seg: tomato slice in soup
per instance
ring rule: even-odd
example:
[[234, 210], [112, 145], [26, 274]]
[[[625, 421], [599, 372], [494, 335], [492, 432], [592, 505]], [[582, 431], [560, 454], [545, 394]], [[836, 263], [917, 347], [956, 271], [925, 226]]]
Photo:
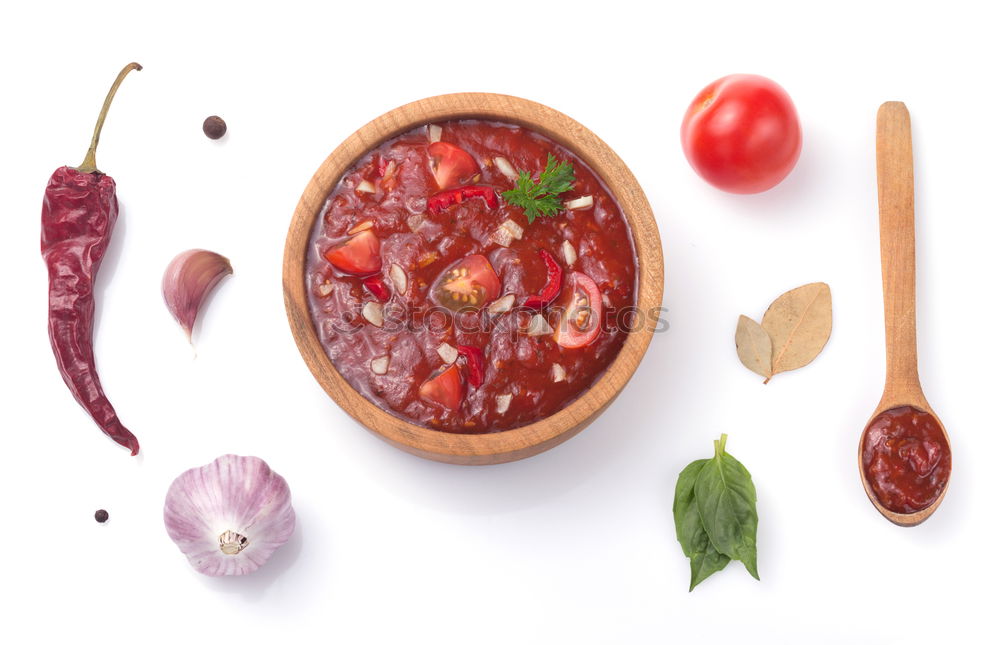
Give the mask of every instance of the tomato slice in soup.
[[427, 380], [419, 387], [419, 395], [425, 400], [442, 406], [455, 411], [460, 408], [463, 397], [463, 385], [457, 364], [452, 364]]
[[500, 279], [487, 258], [479, 254], [468, 256], [445, 271], [438, 279], [433, 289], [434, 297], [437, 303], [454, 311], [478, 309], [495, 300], [499, 295], [501, 287]]
[[599, 335], [603, 313], [603, 305], [600, 292], [595, 282], [586, 274], [579, 272], [573, 272], [569, 276], [563, 295], [558, 304], [561, 314], [553, 337], [559, 345], [568, 348], [578, 348], [589, 344]]
[[366, 230], [336, 244], [326, 251], [324, 256], [334, 267], [346, 273], [356, 275], [367, 275], [375, 273], [381, 269], [380, 242], [378, 237], [370, 230]]
[[435, 179], [440, 189], [446, 189], [457, 185], [464, 179], [471, 177], [477, 169], [477, 164], [471, 155], [461, 148], [449, 143], [439, 141], [433, 143], [428, 147], [428, 151], [433, 161], [432, 165]]

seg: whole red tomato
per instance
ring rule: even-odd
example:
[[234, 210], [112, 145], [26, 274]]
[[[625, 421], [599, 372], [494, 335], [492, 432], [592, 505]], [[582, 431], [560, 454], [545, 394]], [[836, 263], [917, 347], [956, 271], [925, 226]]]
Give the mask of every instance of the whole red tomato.
[[693, 168], [707, 181], [716, 187], [727, 192], [746, 194], [763, 192], [775, 186], [789, 174], [799, 157], [801, 149], [801, 129], [796, 110], [788, 94], [775, 81], [756, 75], [737, 74], [724, 77], [708, 85], [697, 95], [685, 114], [681, 130], [682, 145], [686, 156]]

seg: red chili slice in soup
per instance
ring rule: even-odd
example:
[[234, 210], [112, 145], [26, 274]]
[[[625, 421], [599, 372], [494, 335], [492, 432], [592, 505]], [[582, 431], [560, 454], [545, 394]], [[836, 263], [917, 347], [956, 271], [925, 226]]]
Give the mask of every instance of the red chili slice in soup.
[[533, 309], [541, 309], [547, 305], [556, 298], [561, 288], [562, 278], [563, 273], [562, 268], [552, 254], [544, 249], [540, 249], [539, 253], [546, 266], [546, 284], [538, 295], [529, 296], [524, 302], [524, 306]]
[[468, 382], [474, 388], [480, 387], [483, 383], [485, 378], [484, 357], [482, 350], [477, 347], [465, 345], [459, 345], [457, 348], [459, 355], [465, 358], [468, 375]]
[[572, 272], [569, 277], [567, 287], [559, 304], [562, 313], [554, 334], [555, 341], [560, 345], [567, 348], [578, 348], [590, 344], [599, 334], [603, 312], [603, 306], [600, 292], [595, 282], [588, 276], [580, 272]]
[[457, 146], [439, 140], [428, 147], [428, 151], [434, 161], [434, 176], [439, 188], [446, 189], [458, 185], [464, 179], [471, 177], [477, 171], [477, 164], [470, 154]]
[[439, 214], [451, 206], [472, 198], [479, 197], [484, 200], [488, 208], [495, 209], [500, 203], [494, 188], [487, 186], [464, 186], [439, 192], [428, 199], [427, 210], [434, 214]]
[[336, 268], [346, 273], [357, 275], [367, 275], [375, 273], [381, 269], [380, 242], [377, 236], [370, 230], [365, 230], [335, 245], [326, 251], [325, 258]]
[[387, 302], [391, 296], [391, 292], [383, 279], [379, 276], [372, 276], [363, 280], [362, 283], [365, 288], [381, 302]]
[[501, 288], [501, 284], [498, 276], [487, 258], [479, 254], [468, 256], [445, 271], [438, 279], [433, 289], [434, 297], [439, 304], [455, 311], [481, 308], [498, 297]]
[[456, 410], [460, 408], [463, 396], [463, 390], [461, 378], [457, 365], [453, 364], [434, 375], [421, 385], [419, 391], [420, 396], [427, 401], [443, 406], [452, 410]]

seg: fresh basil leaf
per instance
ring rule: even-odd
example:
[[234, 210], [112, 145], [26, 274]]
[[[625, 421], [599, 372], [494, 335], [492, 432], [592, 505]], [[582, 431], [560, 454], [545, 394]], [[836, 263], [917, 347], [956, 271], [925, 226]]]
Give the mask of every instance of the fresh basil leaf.
[[691, 557], [691, 579], [689, 589], [689, 593], [696, 586], [713, 574], [725, 568], [732, 559], [718, 552], [709, 543], [704, 552], [700, 552]]
[[703, 459], [690, 463], [680, 474], [676, 483], [673, 510], [677, 538], [681, 545], [683, 553], [690, 559], [691, 570], [690, 591], [698, 584], [714, 573], [723, 569], [729, 563], [730, 558], [720, 553], [713, 547], [703, 526], [695, 499], [694, 489], [699, 473], [710, 460]]
[[679, 475], [676, 483], [673, 510], [677, 538], [681, 545], [684, 556], [691, 557], [695, 550], [696, 543], [699, 533], [705, 534], [695, 502], [694, 491], [695, 483], [702, 468], [708, 463], [709, 459], [701, 459], [693, 462], [683, 469]]
[[758, 521], [756, 510], [756, 493], [750, 474], [740, 462], [725, 452], [726, 434], [715, 442], [715, 456], [699, 471], [694, 487], [694, 494], [702, 524], [712, 544], [718, 552], [743, 563], [750, 574], [759, 581], [756, 558], [756, 536]]

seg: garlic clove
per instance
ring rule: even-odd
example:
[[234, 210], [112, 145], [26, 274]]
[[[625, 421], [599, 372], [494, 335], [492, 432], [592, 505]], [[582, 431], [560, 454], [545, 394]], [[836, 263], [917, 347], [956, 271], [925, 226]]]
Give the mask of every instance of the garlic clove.
[[408, 282], [407, 276], [403, 268], [399, 264], [393, 263], [390, 268], [389, 273], [390, 278], [398, 294], [405, 294], [407, 288]]
[[453, 346], [445, 342], [442, 342], [437, 349], [437, 352], [441, 359], [447, 364], [452, 364], [458, 359], [458, 350]]
[[241, 575], [253, 572], [268, 560], [275, 550], [288, 541], [295, 529], [295, 514], [290, 502], [290, 490], [284, 478], [272, 471], [264, 461], [256, 457], [224, 455], [206, 466], [190, 469], [174, 480], [167, 493], [164, 508], [164, 521], [168, 534], [198, 572], [212, 576]]
[[373, 228], [374, 224], [373, 220], [369, 219], [361, 222], [350, 229], [347, 233], [349, 235], [354, 235], [363, 231]]
[[490, 236], [491, 241], [503, 247], [509, 247], [513, 238], [511, 232], [507, 229], [501, 226], [501, 227], [492, 232]]
[[220, 254], [200, 249], [192, 249], [177, 255], [168, 266], [163, 276], [162, 285], [163, 296], [169, 311], [185, 331], [190, 341], [198, 313], [208, 295], [225, 276], [234, 273], [229, 260]]
[[377, 375], [384, 375], [387, 373], [389, 365], [389, 356], [381, 356], [370, 360], [370, 368], [373, 373]]
[[526, 333], [530, 336], [540, 336], [553, 333], [553, 329], [542, 314], [536, 314], [530, 319]]
[[520, 240], [523, 236], [523, 227], [522, 227], [511, 219], [507, 219], [502, 223], [501, 227], [507, 230], [512, 238]]
[[489, 304], [487, 308], [488, 313], [496, 315], [510, 311], [513, 307], [515, 300], [514, 294], [508, 294]]
[[578, 256], [575, 248], [568, 240], [564, 240], [562, 244], [562, 250], [564, 258], [568, 266], [572, 266], [576, 261]]
[[499, 171], [506, 177], [512, 181], [516, 182], [519, 176], [517, 172], [511, 164], [506, 158], [497, 156], [493, 160]]
[[364, 304], [362, 308], [362, 315], [368, 322], [377, 327], [382, 327], [384, 322], [383, 313], [383, 307], [382, 303], [369, 301]]
[[420, 214], [416, 214], [411, 216], [407, 218], [407, 226], [410, 228], [411, 232], [416, 233], [421, 226], [423, 225], [424, 221], [424, 216]]
[[593, 195], [585, 195], [575, 199], [569, 200], [564, 203], [564, 207], [569, 210], [576, 210], [589, 208], [593, 206]]
[[505, 414], [508, 410], [510, 406], [512, 399], [512, 394], [505, 394], [496, 396], [496, 409], [497, 413], [501, 414]]

